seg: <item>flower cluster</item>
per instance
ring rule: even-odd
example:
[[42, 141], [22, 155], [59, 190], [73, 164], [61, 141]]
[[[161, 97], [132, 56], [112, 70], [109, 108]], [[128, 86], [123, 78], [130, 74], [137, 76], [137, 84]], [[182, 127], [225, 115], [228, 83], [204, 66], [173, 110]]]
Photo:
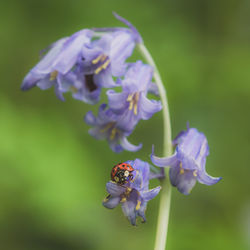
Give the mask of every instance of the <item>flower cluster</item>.
[[40, 61], [26, 76], [23, 81], [21, 89], [26, 90], [36, 86], [43, 90], [54, 87], [56, 95], [60, 100], [64, 100], [64, 92], [71, 92], [74, 99], [80, 100], [89, 104], [97, 104], [100, 100], [100, 95], [103, 88], [113, 88], [120, 87], [122, 90], [121, 94], [112, 89], [107, 90], [108, 104], [101, 104], [96, 118], [90, 110], [85, 117], [86, 123], [94, 127], [89, 130], [89, 133], [97, 139], [106, 139], [114, 152], [120, 152], [123, 150], [136, 151], [140, 149], [142, 145], [136, 146], [128, 142], [127, 138], [133, 131], [140, 120], [146, 120], [152, 117], [153, 114], [161, 110], [162, 106], [160, 101], [147, 99], [147, 93], [150, 92], [157, 95], [157, 87], [152, 81], [153, 73], [154, 69], [150, 66], [139, 61], [132, 63], [125, 62], [132, 54], [136, 44], [142, 42], [141, 37], [135, 27], [123, 18], [115, 14], [118, 19], [126, 24], [129, 28], [84, 29], [68, 37], [63, 38], [52, 44], [49, 48], [47, 53]]
[[128, 218], [132, 225], [136, 225], [136, 219], [138, 216], [142, 218], [142, 222], [146, 221], [145, 215], [145, 211], [147, 206], [148, 201], [154, 198], [159, 192], [161, 188], [160, 186], [149, 190], [150, 170], [150, 165], [146, 162], [137, 159], [133, 161], [127, 161], [126, 163], [132, 166], [134, 170], [132, 174], [133, 176], [131, 180], [122, 185], [112, 181], [109, 181], [106, 185], [106, 189], [109, 194], [102, 203], [107, 208], [111, 209], [115, 208], [120, 203], [124, 214]]
[[210, 185], [216, 184], [221, 178], [216, 178], [209, 176], [206, 172], [205, 166], [206, 162], [206, 158], [209, 153], [209, 149], [207, 140], [204, 134], [198, 131], [197, 129], [188, 127], [186, 131], [180, 132], [178, 136], [174, 139], [173, 143], [176, 147], [175, 151], [173, 155], [169, 157], [165, 157], [161, 158], [154, 155], [154, 148], [151, 157], [152, 162], [157, 166], [161, 167], [165, 167], [170, 166], [170, 171], [169, 173], [171, 184], [176, 187], [182, 193], [188, 195], [192, 189], [197, 181], [203, 184]]
[[[35, 86], [45, 90], [53, 87], [56, 95], [60, 100], [64, 101], [64, 93], [71, 92], [73, 98], [92, 105], [99, 103], [102, 90], [106, 88], [107, 104], [100, 103], [98, 114], [95, 116], [92, 111], [87, 112], [84, 119], [87, 124], [91, 126], [88, 133], [98, 140], [107, 140], [111, 149], [117, 153], [125, 150], [135, 152], [142, 148], [142, 144], [134, 145], [128, 141], [128, 136], [130, 136], [140, 120], [148, 120], [157, 112], [162, 109], [161, 101], [148, 99], [148, 93], [158, 96], [158, 84], [161, 95], [164, 91], [158, 71], [151, 66], [139, 60], [132, 62], [127, 62], [137, 45], [149, 63], [155, 65], [152, 59], [142, 43], [142, 39], [136, 28], [125, 19], [115, 14], [116, 18], [126, 24], [127, 28], [106, 28], [84, 29], [68, 37], [63, 38], [50, 45], [46, 53], [35, 67], [31, 69], [24, 79], [21, 88], [23, 90], [28, 90]], [[111, 180], [106, 185], [108, 195], [102, 203], [106, 208], [113, 209], [120, 203], [124, 214], [128, 218], [132, 225], [136, 225], [137, 217], [141, 217], [144, 223], [147, 203], [159, 193], [161, 186], [149, 190], [149, 180], [155, 178], [167, 181], [163, 171], [151, 172], [152, 167], [146, 162], [137, 159], [116, 165], [111, 171]], [[218, 182], [222, 178], [214, 178], [207, 174], [205, 169], [206, 159], [209, 153], [208, 143], [205, 135], [194, 128], [187, 127], [187, 131], [182, 131], [174, 140], [172, 145], [176, 147], [173, 156], [160, 158], [154, 155], [154, 147], [151, 157], [153, 164], [160, 167], [170, 167], [169, 175], [171, 184], [184, 194], [189, 194], [197, 181], [203, 184], [212, 185]], [[164, 121], [169, 120], [165, 111]], [[167, 101], [163, 99], [164, 104], [167, 111]], [[154, 73], [157, 86], [152, 80]], [[168, 195], [165, 191], [162, 195]]]

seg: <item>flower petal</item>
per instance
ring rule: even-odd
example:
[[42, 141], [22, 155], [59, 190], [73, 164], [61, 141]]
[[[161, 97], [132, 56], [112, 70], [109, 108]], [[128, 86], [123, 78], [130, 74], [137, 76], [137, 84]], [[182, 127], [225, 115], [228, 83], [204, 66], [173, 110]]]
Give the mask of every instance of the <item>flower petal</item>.
[[150, 81], [148, 92], [156, 96], [159, 96], [159, 92], [158, 87], [155, 83], [151, 82]]
[[154, 113], [155, 113], [161, 110], [162, 108], [162, 106], [161, 101], [151, 100], [150, 100], [146, 97], [144, 93], [142, 93], [140, 97], [140, 108], [141, 112], [140, 113], [141, 119], [146, 120], [150, 119]]
[[203, 171], [198, 171], [197, 176], [197, 180], [201, 183], [207, 185], [211, 185], [215, 184], [223, 178], [221, 177], [213, 177], [207, 174], [205, 170]]
[[125, 107], [124, 103], [126, 103], [126, 101], [128, 94], [124, 92], [118, 93], [113, 90], [109, 90], [106, 92], [108, 99], [109, 106], [114, 112], [118, 113], [122, 113], [126, 107]]
[[147, 202], [143, 201], [138, 211], [137, 210], [137, 215], [141, 217], [142, 217], [143, 220], [142, 223], [146, 222], [145, 211], [147, 206]]
[[35, 86], [37, 82], [47, 76], [45, 75], [47, 74], [39, 74], [33, 73], [31, 70], [25, 77], [23, 81], [21, 86], [21, 90], [26, 91]]
[[72, 95], [74, 99], [79, 100], [88, 104], [94, 105], [95, 104], [99, 102], [100, 94], [100, 89], [98, 89], [90, 93], [83, 89], [79, 89], [77, 93], [73, 93]]
[[135, 159], [134, 162], [133, 166], [134, 168], [135, 169], [139, 171], [142, 179], [142, 182], [145, 184], [142, 184], [142, 188], [144, 188], [148, 189], [149, 179], [150, 170], [150, 166], [148, 162], [143, 161], [139, 159]]
[[171, 184], [174, 186], [176, 186], [179, 191], [184, 194], [187, 195], [190, 193], [196, 182], [196, 178], [193, 174], [193, 171], [187, 170], [186, 170], [183, 172], [179, 171], [181, 170], [180, 167], [174, 167], [176, 168], [171, 168], [169, 173], [170, 177]]
[[53, 46], [49, 51], [42, 59], [32, 70], [34, 73], [39, 74], [47, 74], [56, 69], [53, 68], [54, 64], [62, 50], [63, 47], [65, 43], [69, 38], [63, 38], [55, 42]]
[[59, 100], [64, 101], [65, 101], [65, 98], [63, 97], [63, 93], [60, 91], [59, 86], [57, 82], [55, 82], [54, 89], [56, 95]]
[[95, 126], [96, 124], [96, 117], [94, 116], [92, 111], [91, 111], [87, 112], [87, 113], [84, 118], [84, 120], [88, 125]]
[[40, 89], [45, 90], [51, 87], [52, 87], [55, 82], [56, 81], [51, 81], [49, 78], [49, 76], [45, 76], [47, 77], [43, 78], [36, 83], [36, 84]]
[[103, 206], [109, 209], [112, 209], [116, 207], [120, 202], [121, 198], [118, 196], [114, 197], [110, 196], [112, 197], [108, 197], [103, 201], [102, 205], [103, 203]]
[[183, 138], [187, 133], [188, 132], [184, 130], [182, 131], [176, 136], [172, 142], [173, 146], [175, 146], [179, 144], [180, 142], [181, 144], [181, 141]]
[[68, 90], [69, 92], [70, 86], [71, 88], [73, 84], [76, 80], [76, 76], [75, 78], [73, 72], [71, 72], [65, 75], [60, 74], [60, 73], [58, 74], [56, 79], [57, 79], [59, 90], [63, 93], [67, 92]]
[[107, 108], [107, 104], [104, 104], [104, 103], [100, 105], [98, 111], [97, 121], [101, 122], [100, 123], [100, 124], [104, 123], [108, 121], [107, 116], [107, 111], [109, 111], [105, 108]]
[[126, 68], [125, 60], [132, 55], [133, 50], [135, 46], [135, 43], [133, 38], [129, 32], [119, 31], [118, 32], [114, 32], [114, 36], [112, 40], [110, 51], [110, 55], [111, 63], [112, 74], [116, 77], [118, 77], [124, 75]]
[[107, 34], [102, 35], [100, 39], [92, 41], [90, 44], [82, 47], [82, 56], [84, 69], [83, 70], [85, 73], [85, 67], [88, 67], [87, 72], [91, 72], [89, 71], [89, 67], [92, 68], [92, 73], [93, 71], [93, 65], [92, 61], [99, 57], [99, 56], [104, 55], [108, 56], [108, 54], [110, 50], [110, 45], [112, 41], [113, 36], [109, 33], [105, 33]]
[[89, 134], [95, 138], [95, 139], [100, 140], [106, 139], [108, 135], [107, 132], [104, 131], [103, 133], [100, 128], [101, 127], [94, 127], [88, 130], [88, 132]]
[[54, 69], [59, 71], [60, 73], [64, 74], [68, 72], [73, 66], [76, 62], [80, 55], [81, 54], [83, 45], [90, 42], [90, 38], [92, 33], [91, 31], [86, 29], [78, 32], [74, 34], [67, 40], [63, 46], [63, 49], [56, 59], [57, 60], [53, 63], [54, 65]]
[[128, 200], [122, 203], [121, 204], [124, 215], [128, 218], [132, 225], [136, 226], [136, 208], [137, 202], [139, 198], [137, 191], [134, 189], [133, 189], [130, 194]]
[[151, 160], [154, 165], [161, 167], [174, 167], [178, 165], [179, 163], [179, 162], [176, 156], [178, 155], [175, 153], [173, 153], [175, 154], [169, 157], [158, 157], [154, 155], [154, 146], [152, 146], [152, 149]]
[[113, 79], [110, 68], [106, 68], [108, 69], [102, 71], [98, 74], [95, 74], [94, 77], [94, 81], [96, 84], [96, 85], [106, 88], [111, 88], [116, 87], [118, 86]]
[[133, 110], [125, 109], [123, 113], [120, 115], [118, 120], [117, 121], [117, 127], [118, 127], [124, 131], [125, 131], [129, 134], [128, 135], [132, 133], [136, 126], [139, 121], [139, 116], [133, 115], [135, 114], [131, 111]]
[[108, 137], [108, 141], [109, 145], [113, 152], [118, 153], [122, 152], [123, 151], [123, 147], [119, 144], [119, 138], [117, 137], [115, 138], [112, 140], [111, 141]]
[[187, 133], [183, 135], [184, 136], [178, 140], [181, 140], [176, 149], [177, 154], [177, 158], [182, 162], [182, 165], [184, 169], [195, 170], [201, 170], [204, 163], [204, 159], [206, 158], [209, 153], [209, 150], [207, 140], [204, 134], [199, 132], [194, 128], [190, 128], [187, 132]]
[[114, 196], [119, 196], [125, 192], [126, 190], [126, 188], [110, 181], [110, 183], [109, 181], [106, 185], [106, 189], [107, 191], [110, 195], [116, 197]]
[[152, 199], [156, 196], [157, 196], [161, 189], [161, 187], [159, 186], [157, 187], [156, 188], [145, 191], [144, 191], [140, 193], [142, 197], [145, 201], [148, 201]]
[[125, 24], [130, 28], [133, 33], [135, 41], [138, 43], [142, 43], [143, 41], [139, 33], [135, 27], [127, 20], [119, 15], [115, 12], [113, 12], [113, 14], [117, 19]]
[[151, 82], [153, 74], [153, 68], [149, 65], [145, 64], [144, 65], [142, 61], [139, 60], [134, 63], [129, 64], [128, 70], [126, 72], [122, 85], [127, 92], [133, 93], [138, 92], [142, 92], [146, 93], [147, 92]]
[[150, 171], [150, 167], [148, 163], [139, 159], [135, 159], [134, 161], [128, 162], [127, 163], [131, 165], [136, 171], [135, 174], [133, 171], [133, 176], [134, 176], [133, 180], [131, 183], [131, 187], [139, 191], [141, 191], [148, 190], [149, 180]]
[[140, 144], [137, 146], [130, 143], [124, 135], [120, 140], [120, 143], [123, 148], [128, 151], [135, 152], [141, 149], [142, 148], [142, 144]]

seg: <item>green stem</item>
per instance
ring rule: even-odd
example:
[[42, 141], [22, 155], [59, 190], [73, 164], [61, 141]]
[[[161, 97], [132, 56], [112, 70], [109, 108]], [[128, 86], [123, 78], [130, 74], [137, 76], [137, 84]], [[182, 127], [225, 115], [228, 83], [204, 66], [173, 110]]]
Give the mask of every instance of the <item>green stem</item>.
[[[161, 79], [159, 72], [153, 59], [151, 55], [147, 49], [143, 44], [138, 44], [138, 48], [143, 57], [149, 65], [150, 64], [154, 69], [154, 78], [159, 90], [159, 92], [163, 107], [163, 129], [164, 133], [163, 138], [163, 156], [170, 156], [172, 153], [171, 125], [170, 121], [170, 117], [167, 99], [165, 88]], [[164, 250], [166, 245], [167, 239], [168, 223], [169, 219], [171, 196], [171, 186], [169, 178], [169, 173], [167, 172], [166, 176], [161, 182], [162, 189], [161, 192], [159, 211], [157, 227], [155, 245], [155, 250]]]

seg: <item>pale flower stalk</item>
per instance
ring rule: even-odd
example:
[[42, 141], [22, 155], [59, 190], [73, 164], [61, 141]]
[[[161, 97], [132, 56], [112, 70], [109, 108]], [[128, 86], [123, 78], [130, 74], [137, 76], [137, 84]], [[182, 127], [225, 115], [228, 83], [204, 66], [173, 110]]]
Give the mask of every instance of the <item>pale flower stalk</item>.
[[[148, 64], [154, 68], [154, 77], [156, 85], [158, 86], [160, 98], [161, 98], [163, 109], [163, 127], [164, 131], [163, 140], [163, 156], [171, 156], [172, 152], [171, 125], [170, 121], [170, 117], [167, 99], [165, 88], [161, 79], [159, 72], [153, 59], [151, 55], [143, 43], [138, 44], [138, 48], [140, 52]], [[166, 245], [167, 239], [168, 226], [170, 209], [171, 195], [171, 186], [169, 178], [169, 174], [167, 171], [166, 177], [161, 179], [161, 188], [162, 186], [159, 211], [158, 218], [156, 236], [155, 245], [154, 250], [164, 250]]]

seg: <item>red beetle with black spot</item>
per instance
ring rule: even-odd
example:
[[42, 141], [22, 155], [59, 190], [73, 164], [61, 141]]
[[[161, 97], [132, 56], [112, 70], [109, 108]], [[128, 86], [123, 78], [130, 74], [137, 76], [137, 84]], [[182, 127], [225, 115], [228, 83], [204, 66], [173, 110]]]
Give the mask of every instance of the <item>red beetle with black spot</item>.
[[126, 163], [120, 163], [116, 165], [112, 168], [111, 175], [111, 180], [117, 183], [118, 184], [122, 185], [133, 179], [133, 177], [132, 173], [134, 170], [134, 169], [130, 164]]

